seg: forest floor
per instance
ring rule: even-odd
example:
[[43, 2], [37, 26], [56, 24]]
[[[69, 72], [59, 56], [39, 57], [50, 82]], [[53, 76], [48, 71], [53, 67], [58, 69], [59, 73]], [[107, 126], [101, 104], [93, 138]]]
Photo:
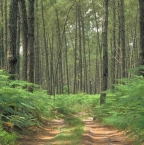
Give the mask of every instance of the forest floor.
[[52, 120], [51, 123], [47, 124], [44, 129], [33, 135], [27, 136], [26, 135], [23, 139], [22, 138], [18, 144], [19, 145], [133, 145], [133, 141], [126, 136], [123, 132], [117, 130], [112, 127], [104, 125], [96, 121], [93, 121], [93, 117], [89, 117], [87, 116], [82, 119], [85, 125], [85, 130], [83, 135], [78, 144], [73, 144], [67, 140], [60, 138], [59, 139], [57, 138], [61, 133], [66, 126], [63, 119]]

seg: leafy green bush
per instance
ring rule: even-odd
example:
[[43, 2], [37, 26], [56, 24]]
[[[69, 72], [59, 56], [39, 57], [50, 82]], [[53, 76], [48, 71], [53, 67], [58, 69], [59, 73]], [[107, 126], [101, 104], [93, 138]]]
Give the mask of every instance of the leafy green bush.
[[11, 133], [11, 134], [3, 130], [2, 125], [1, 123], [0, 126], [0, 144], [5, 145], [15, 145], [16, 139], [17, 139], [17, 135], [15, 133]]
[[[97, 106], [99, 102], [98, 97], [100, 97], [96, 95], [80, 94], [71, 95], [73, 94], [68, 95], [66, 94], [53, 96], [49, 96], [46, 91], [39, 89], [40, 87], [37, 85], [30, 83], [24, 81], [18, 80], [13, 81], [8, 79], [9, 75], [3, 71], [1, 69], [0, 72], [0, 110], [1, 110], [0, 114], [2, 122], [2, 124], [12, 124], [11, 130], [1, 131], [1, 137], [4, 133], [7, 139], [7, 145], [10, 141], [12, 144], [15, 140], [15, 134], [12, 133], [16, 131], [20, 133], [23, 133], [23, 129], [27, 129], [30, 126], [38, 126], [42, 125], [43, 119], [49, 119], [53, 117], [62, 117], [69, 116], [74, 113], [78, 113], [78, 112], [91, 110], [93, 107]], [[32, 93], [27, 91], [26, 86], [33, 86], [34, 90], [34, 92]], [[4, 137], [3, 142], [5, 142], [5, 138]], [[0, 126], [3, 128], [4, 130], [4, 126]]]
[[59, 114], [67, 115], [69, 114], [76, 113], [84, 111], [89, 111], [93, 109], [91, 108], [93, 108], [99, 104], [99, 95], [95, 95], [81, 94], [76, 94], [72, 95], [74, 94], [67, 95], [63, 94], [65, 95], [56, 95], [53, 99], [52, 97], [53, 103], [53, 110], [57, 110]]
[[124, 129], [129, 133], [132, 135], [134, 135], [139, 141], [143, 141], [144, 129], [144, 105], [143, 107], [144, 101], [144, 78], [140, 76], [135, 76], [129, 79], [123, 79], [118, 81], [121, 81], [121, 84], [119, 84], [115, 85], [115, 89], [114, 93], [108, 93], [107, 96], [107, 100], [106, 104], [99, 106], [95, 107], [94, 111], [97, 116], [107, 124], [113, 125], [114, 126], [120, 129]]
[[65, 120], [66, 124], [68, 124], [70, 126], [74, 126], [79, 125], [84, 126], [84, 122], [83, 121], [82, 122], [80, 118], [73, 116], [69, 116], [71, 117], [67, 117]]
[[[51, 108], [52, 103], [53, 103], [47, 94], [44, 90], [40, 90], [38, 86], [24, 81], [17, 81], [19, 80], [13, 81], [8, 79], [9, 75], [5, 73], [6, 72], [0, 70], [0, 111], [1, 109], [0, 115], [2, 122], [2, 124], [7, 124], [5, 123], [13, 124], [12, 131], [12, 132], [17, 131], [20, 133], [22, 133], [24, 129], [30, 126], [37, 126], [41, 125], [43, 118], [47, 118], [51, 116], [50, 115], [51, 110], [48, 108]], [[14, 136], [13, 133], [9, 134], [10, 131], [9, 128], [4, 131], [1, 132], [1, 137], [4, 133], [4, 137], [5, 135], [8, 143], [9, 141], [12, 143], [11, 139], [12, 140]], [[31, 93], [26, 90], [26, 86], [33, 86], [34, 88], [34, 93]], [[3, 125], [0, 128], [5, 129]], [[5, 143], [4, 139], [6, 138], [2, 138]]]

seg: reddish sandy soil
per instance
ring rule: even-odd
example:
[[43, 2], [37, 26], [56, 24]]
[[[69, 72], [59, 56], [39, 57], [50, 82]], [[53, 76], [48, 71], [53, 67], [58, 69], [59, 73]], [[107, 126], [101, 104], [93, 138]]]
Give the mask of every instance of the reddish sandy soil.
[[64, 120], [60, 119], [62, 120], [53, 120], [51, 123], [47, 124], [45, 128], [36, 134], [32, 136], [26, 136], [22, 139], [19, 141], [18, 145], [48, 145], [52, 144], [50, 143], [53, 138], [59, 133], [60, 133], [60, 127], [61, 129], [64, 125]]
[[124, 137], [124, 132], [121, 132], [111, 127], [107, 126], [105, 126], [97, 122], [93, 121], [93, 118], [91, 117], [88, 118], [83, 120], [85, 122], [86, 126], [86, 130], [83, 138], [82, 145], [133, 145], [133, 142], [125, 136]]
[[[82, 120], [85, 122], [86, 126], [85, 134], [83, 136], [81, 143], [81, 145], [133, 145], [133, 142], [125, 136], [124, 137], [124, 133], [117, 130], [111, 127], [105, 126], [97, 122], [93, 121], [93, 119], [94, 118], [90, 117]], [[55, 136], [60, 133], [60, 128], [64, 126], [64, 121], [62, 120], [53, 120], [52, 123], [47, 125], [43, 130], [36, 134], [32, 136], [26, 136], [22, 139], [20, 141], [18, 144], [19, 145], [49, 145], [53, 144], [52, 139], [54, 139]]]

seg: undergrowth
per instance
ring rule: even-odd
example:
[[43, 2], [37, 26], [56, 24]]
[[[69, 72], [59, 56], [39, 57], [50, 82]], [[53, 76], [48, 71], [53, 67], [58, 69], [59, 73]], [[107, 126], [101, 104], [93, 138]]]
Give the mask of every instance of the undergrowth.
[[53, 106], [54, 107], [53, 110], [57, 110], [57, 111], [59, 115], [64, 117], [70, 114], [72, 114], [85, 111], [88, 112], [90, 112], [95, 106], [99, 104], [99, 95], [94, 95], [82, 94], [78, 94], [72, 95], [74, 94], [66, 95], [62, 94], [64, 95], [57, 95], [54, 97], [52, 97], [53, 103], [54, 103]]
[[[99, 102], [98, 99], [99, 99], [97, 95], [78, 94], [74, 95], [70, 94], [71, 95], [62, 94], [64, 95], [49, 96], [45, 90], [40, 89], [40, 86], [34, 84], [19, 80], [14, 80], [16, 81], [9, 80], [9, 75], [2, 70], [0, 70], [0, 119], [1, 117], [0, 126], [0, 144], [5, 145], [5, 144], [14, 145], [16, 141], [20, 134], [26, 134], [27, 131], [29, 127], [34, 126], [43, 126], [44, 122], [53, 118], [65, 118], [65, 119], [72, 114], [83, 111], [90, 111]], [[34, 90], [33, 94], [27, 91], [26, 86], [33, 86]], [[72, 132], [76, 132], [74, 129]]]
[[100, 106], [95, 107], [94, 111], [98, 118], [104, 121], [104, 123], [115, 126], [116, 127], [119, 129], [126, 130], [126, 131], [128, 134], [136, 139], [136, 143], [134, 143], [138, 145], [142, 143], [144, 140], [144, 93], [144, 78], [140, 76], [135, 76], [129, 79], [124, 79], [120, 80], [120, 84], [115, 85], [115, 90], [112, 90], [112, 92], [108, 91], [107, 94], [107, 103]]
[[[39, 86], [23, 81], [19, 81], [17, 80], [15, 81], [9, 80], [9, 75], [5, 73], [5, 72], [1, 70], [0, 73], [0, 116], [1, 120], [0, 125], [0, 143], [3, 145], [7, 144], [12, 145], [14, 145], [17, 137], [18, 137], [18, 134], [25, 134], [25, 129], [26, 131], [28, 127], [33, 126], [42, 126], [44, 118], [46, 118], [49, 116], [50, 112], [48, 108], [50, 108], [49, 102], [49, 98], [45, 91], [38, 89]], [[33, 94], [27, 91], [25, 86], [31, 86], [32, 84], [35, 90]]]
[[[66, 123], [70, 128], [66, 129], [63, 133], [58, 135], [57, 138], [62, 139], [67, 142], [69, 138], [72, 143], [74, 140], [74, 144], [79, 144], [79, 140], [83, 133], [84, 129], [83, 125], [78, 117], [74, 117], [74, 114], [81, 112], [85, 112], [92, 113], [92, 110], [97, 118], [104, 121], [104, 123], [115, 126], [119, 129], [126, 130], [126, 132], [136, 138], [136, 144], [139, 144], [144, 141], [143, 137], [144, 135], [144, 106], [143, 108], [144, 100], [144, 78], [140, 76], [135, 76], [130, 79], [121, 79], [119, 84], [115, 85], [115, 89], [111, 91], [107, 91], [107, 96], [106, 103], [100, 106], [99, 103], [99, 95], [90, 95], [82, 93], [73, 95], [71, 94], [67, 95], [67, 94], [53, 96], [49, 96], [45, 90], [40, 89], [40, 86], [23, 81], [19, 80], [12, 81], [8, 79], [10, 76], [1, 70], [0, 73], [0, 119], [1, 117], [0, 126], [0, 144], [5, 145], [15, 145], [16, 141], [20, 134], [25, 134], [25, 130], [32, 126], [43, 126], [44, 122], [53, 118], [64, 118]], [[35, 92], [31, 93], [26, 90], [26, 86], [33, 86]]]

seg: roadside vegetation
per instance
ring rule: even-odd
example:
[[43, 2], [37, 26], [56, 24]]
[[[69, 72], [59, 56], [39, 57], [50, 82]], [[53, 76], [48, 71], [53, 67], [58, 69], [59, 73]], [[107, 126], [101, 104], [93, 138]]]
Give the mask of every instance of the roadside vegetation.
[[[107, 99], [105, 104], [99, 106], [99, 95], [90, 95], [82, 93], [78, 94], [67, 94], [52, 96], [47, 95], [46, 91], [40, 89], [40, 86], [29, 83], [22, 81], [13, 81], [8, 79], [9, 75], [7, 75], [4, 71], [0, 71], [0, 114], [1, 118], [0, 123], [0, 143], [3, 145], [15, 145], [18, 139], [25, 134], [33, 133], [32, 127], [36, 127], [40, 128], [44, 127], [45, 122], [53, 119], [64, 118], [66, 126], [62, 128], [62, 132], [57, 136], [56, 135], [55, 142], [60, 140], [66, 143], [67, 141], [78, 145], [84, 131], [84, 125], [80, 117], [75, 115], [80, 112], [87, 112], [89, 115], [94, 116], [94, 119], [102, 121], [105, 124], [111, 125], [121, 130], [125, 130], [129, 135], [133, 136], [136, 140], [136, 144], [139, 144], [144, 141], [143, 139], [144, 133], [144, 128], [143, 124], [144, 118], [144, 106], [143, 108], [144, 100], [143, 96], [144, 92], [144, 82], [143, 77], [134, 76], [130, 79], [126, 79], [120, 80], [120, 84], [115, 86], [114, 90], [105, 92], [107, 93]], [[31, 93], [26, 90], [26, 86], [34, 86], [34, 91], [35, 92]]]
[[94, 113], [98, 119], [102, 121], [106, 124], [112, 125], [113, 126], [121, 130], [125, 130], [127, 134], [128, 134], [133, 137], [136, 141], [135, 142], [136, 145], [140, 145], [144, 140], [144, 106], [143, 108], [144, 100], [144, 78], [141, 76], [132, 76], [134, 77], [127, 79], [121, 79], [118, 85], [115, 85], [115, 89], [113, 91], [109, 91], [107, 92], [108, 96], [107, 97], [107, 103], [100, 106], [96, 106], [94, 110]]
[[[71, 118], [72, 114], [74, 114], [78, 112], [89, 110], [93, 107], [94, 107], [96, 102], [98, 102], [98, 96], [94, 95], [90, 96], [85, 94], [69, 95], [65, 94], [63, 95], [49, 96], [46, 91], [40, 89], [40, 86], [35, 85], [24, 81], [13, 81], [8, 79], [9, 75], [4, 72], [1, 69], [0, 74], [0, 115], [1, 119], [0, 124], [0, 143], [3, 145], [15, 145], [18, 138], [25, 134], [28, 134], [33, 133], [31, 129], [33, 127], [43, 127], [46, 121], [50, 120], [54, 118], [66, 118], [66, 122], [71, 125], [73, 123], [69, 121], [75, 119], [77, 122], [78, 120], [74, 118]], [[34, 88], [34, 92], [32, 93], [28, 92], [26, 88], [26, 86], [33, 86]], [[79, 123], [77, 127], [77, 124], [76, 126], [72, 132], [75, 134], [75, 130], [80, 129], [81, 134], [82, 136], [81, 126], [79, 129]], [[71, 119], [68, 118], [70, 117]]]

